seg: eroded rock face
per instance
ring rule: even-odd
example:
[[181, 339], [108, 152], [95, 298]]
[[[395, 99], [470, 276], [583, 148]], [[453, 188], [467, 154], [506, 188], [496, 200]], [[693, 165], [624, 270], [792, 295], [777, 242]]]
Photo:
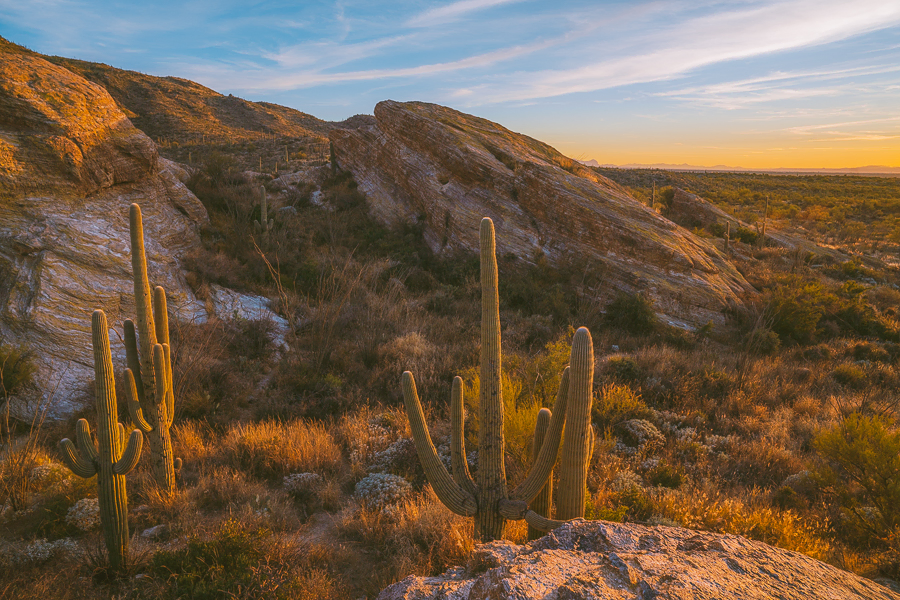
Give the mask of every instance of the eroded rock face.
[[[63, 415], [75, 409], [93, 378], [90, 326], [92, 310], [104, 308], [111, 325], [120, 332], [123, 319], [135, 316], [128, 227], [128, 206], [135, 201], [142, 209], [151, 284], [165, 286], [171, 310], [184, 319], [206, 319], [206, 311], [187, 286], [178, 263], [180, 255], [199, 244], [197, 227], [208, 220], [204, 207], [179, 179], [177, 167], [159, 162], [154, 143], [132, 125], [105, 90], [31, 53], [8, 46], [0, 46], [0, 338], [32, 350], [39, 370], [35, 381], [44, 397], [55, 396], [50, 415]], [[121, 336], [111, 331], [114, 357], [120, 366], [124, 357]], [[27, 415], [30, 407], [13, 405], [13, 409]]]
[[572, 600], [787, 600], [829, 599], [834, 600], [900, 600], [900, 595], [879, 584], [833, 567], [801, 554], [776, 548], [738, 536], [696, 532], [688, 529], [578, 520], [561, 527], [543, 538], [522, 547], [502, 540], [478, 546], [468, 567], [453, 569], [439, 577], [409, 577], [383, 590], [377, 600], [484, 600], [554, 598]]
[[339, 167], [351, 171], [361, 190], [366, 193], [372, 213], [384, 223], [423, 222], [426, 240], [435, 252], [477, 251], [480, 218], [491, 216], [497, 229], [498, 253], [512, 253], [528, 262], [541, 252], [554, 264], [582, 264], [602, 273], [603, 286], [594, 293], [608, 296], [618, 291], [644, 291], [654, 299], [658, 310], [674, 324], [693, 326], [722, 321], [721, 309], [731, 302], [740, 303], [740, 296], [753, 289], [711, 243], [701, 239], [634, 200], [623, 188], [536, 140], [510, 131], [494, 123], [433, 104], [384, 101], [375, 106], [375, 120], [360, 120], [357, 128], [333, 129], [330, 134]]

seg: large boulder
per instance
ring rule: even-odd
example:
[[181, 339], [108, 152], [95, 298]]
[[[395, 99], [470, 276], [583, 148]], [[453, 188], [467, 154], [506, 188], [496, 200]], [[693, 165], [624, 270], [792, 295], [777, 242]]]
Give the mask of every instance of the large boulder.
[[[178, 257], [199, 244], [198, 227], [209, 220], [203, 206], [178, 178], [179, 171], [171, 162], [160, 163], [154, 143], [133, 125], [103, 88], [0, 38], [0, 340], [32, 350], [38, 370], [35, 380], [40, 397], [53, 399], [50, 414], [59, 417], [77, 409], [93, 378], [90, 326], [92, 310], [105, 309], [110, 323], [120, 330], [123, 319], [135, 316], [128, 227], [128, 206], [134, 201], [142, 207], [151, 283], [165, 286], [173, 313], [187, 319], [204, 319], [207, 313], [186, 284]], [[121, 359], [124, 355], [120, 335], [112, 334], [114, 356]], [[13, 411], [27, 417], [31, 407], [13, 404]]]
[[900, 600], [900, 595], [879, 584], [833, 567], [801, 554], [773, 547], [737, 536], [698, 532], [675, 527], [652, 527], [596, 521], [574, 521], [523, 547], [502, 540], [478, 546], [468, 567], [452, 569], [437, 577], [409, 577], [383, 590], [377, 600], [529, 600], [541, 598], [576, 600], [826, 600]]
[[424, 226], [425, 240], [436, 253], [478, 250], [478, 223], [483, 216], [492, 217], [498, 230], [498, 253], [511, 253], [528, 262], [541, 253], [553, 264], [578, 264], [602, 274], [603, 287], [592, 292], [597, 295], [642, 291], [651, 296], [659, 312], [672, 323], [688, 327], [723, 321], [722, 309], [753, 289], [713, 244], [696, 236], [636, 201], [621, 187], [539, 141], [508, 130], [492, 122], [431, 103], [385, 101], [375, 106], [374, 119], [359, 119], [356, 127], [336, 128], [330, 132], [338, 167], [350, 171], [367, 197], [372, 214], [387, 224], [414, 222]]

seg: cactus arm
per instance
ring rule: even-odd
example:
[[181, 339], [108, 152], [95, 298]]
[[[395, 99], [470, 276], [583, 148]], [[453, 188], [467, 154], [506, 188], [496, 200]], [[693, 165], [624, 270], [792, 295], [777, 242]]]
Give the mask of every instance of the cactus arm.
[[85, 459], [92, 463], [98, 459], [98, 453], [96, 447], [91, 436], [89, 424], [86, 419], [79, 419], [76, 428], [76, 442], [78, 450]]
[[174, 416], [174, 396], [170, 344], [163, 344], [165, 361], [165, 366], [164, 370], [165, 378], [165, 387], [166, 421], [165, 426], [167, 429], [171, 427]]
[[126, 361], [127, 369], [131, 370], [136, 388], [135, 401], [138, 403], [137, 408], [139, 409], [145, 405], [144, 388], [141, 373], [141, 366], [140, 357], [137, 346], [137, 337], [135, 331], [135, 324], [130, 318], [124, 321], [124, 343], [126, 351]]
[[271, 230], [274, 226], [274, 221], [273, 219], [269, 219], [268, 222], [268, 229]]
[[564, 520], [584, 516], [586, 482], [589, 463], [590, 433], [590, 417], [594, 368], [593, 347], [590, 332], [583, 327], [577, 330], [573, 339], [570, 361], [570, 378], [567, 422], [562, 448], [557, 504], [557, 518]]
[[563, 525], [567, 521], [563, 521], [547, 518], [539, 514], [532, 510], [527, 510], [525, 513], [524, 518], [529, 527], [542, 532], [549, 532]]
[[113, 472], [118, 475], [124, 475], [132, 471], [139, 462], [142, 448], [143, 436], [139, 430], [134, 429], [130, 435], [121, 457], [113, 466]]
[[126, 385], [127, 405], [129, 414], [132, 421], [137, 428], [144, 433], [148, 434], [152, 431], [152, 427], [148, 424], [144, 418], [138, 398], [140, 388], [136, 384], [134, 372], [130, 368], [125, 370], [126, 380]]
[[90, 478], [97, 473], [96, 465], [77, 450], [74, 443], [66, 437], [59, 444], [60, 453], [63, 461], [70, 470], [76, 475], [83, 478]]
[[164, 288], [160, 286], [154, 287], [153, 308], [155, 331], [157, 342], [164, 345], [169, 344], [169, 332], [167, 306], [167, 300]]
[[541, 491], [549, 478], [558, 457], [561, 439], [566, 419], [570, 381], [570, 370], [567, 366], [561, 377], [557, 395], [543, 442], [531, 470], [526, 478], [511, 494], [512, 498], [530, 503]]
[[257, 232], [261, 232], [262, 230], [260, 223], [258, 220], [254, 220], [254, 227]]
[[454, 480], [465, 490], [474, 496], [476, 492], [476, 487], [469, 470], [465, 449], [464, 428], [464, 408], [463, 404], [464, 386], [462, 379], [458, 376], [453, 379], [451, 398], [451, 462]]
[[447, 471], [440, 459], [432, 442], [417, 393], [414, 379], [411, 372], [407, 371], [402, 374], [402, 387], [405, 406], [418, 455], [427, 477], [439, 499], [452, 511], [463, 516], [474, 516], [477, 511], [477, 505], [474, 497], [455, 482]]
[[499, 297], [495, 234], [493, 223], [490, 218], [483, 218], [480, 227], [480, 277], [482, 302], [479, 408], [479, 466], [477, 477], [480, 510], [475, 520], [475, 535], [479, 540], [486, 541], [502, 538], [505, 522], [499, 512], [499, 502], [507, 497], [505, 466], [505, 447], [501, 376], [501, 332], [499, 316]]
[[[530, 502], [528, 508], [539, 515], [547, 518], [551, 517], [552, 503], [552, 471], [548, 474], [547, 481], [536, 496]], [[536, 421], [532, 451], [532, 460], [536, 462], [545, 441], [546, 434], [551, 421], [551, 412], [543, 407], [539, 412]], [[528, 540], [542, 538], [543, 532], [529, 525], [528, 532]]]

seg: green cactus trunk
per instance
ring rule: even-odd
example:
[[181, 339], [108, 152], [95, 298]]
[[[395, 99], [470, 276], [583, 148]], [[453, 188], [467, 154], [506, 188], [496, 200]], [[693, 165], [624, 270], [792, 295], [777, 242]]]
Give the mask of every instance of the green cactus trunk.
[[451, 453], [452, 477], [441, 461], [432, 442], [417, 393], [412, 372], [404, 372], [401, 380], [405, 406], [420, 462], [438, 498], [452, 511], [462, 516], [475, 516], [475, 537], [482, 542], [502, 538], [506, 519], [523, 519], [542, 531], [548, 531], [562, 524], [528, 509], [528, 505], [547, 483], [557, 457], [565, 421], [569, 392], [569, 368], [564, 371], [560, 380], [560, 387], [544, 440], [534, 465], [524, 481], [509, 495], [504, 467], [505, 443], [503, 432], [503, 407], [501, 391], [501, 371], [500, 332], [496, 253], [493, 223], [485, 217], [481, 225], [482, 340], [479, 414], [480, 420], [478, 485], [473, 481], [467, 466], [464, 439], [463, 392], [462, 379], [455, 377], [451, 399]]
[[89, 426], [86, 420], [80, 419], [77, 429], [77, 447], [68, 439], [64, 439], [59, 443], [63, 460], [75, 475], [88, 478], [96, 474], [98, 478], [98, 495], [102, 528], [111, 566], [116, 571], [126, 563], [129, 537], [127, 517], [127, 496], [125, 475], [135, 467], [140, 457], [142, 442], [142, 433], [136, 429], [131, 433], [126, 445], [124, 428], [117, 421], [117, 405], [106, 315], [98, 309], [92, 316], [92, 341], [94, 354], [96, 401], [98, 419], [97, 432], [99, 451], [91, 439]]
[[573, 341], [570, 359], [570, 383], [567, 421], [562, 447], [556, 517], [562, 520], [584, 517], [586, 485], [592, 441], [590, 421], [593, 387], [594, 362], [592, 341], [590, 332], [583, 327], [576, 331]]
[[135, 426], [147, 436], [151, 455], [151, 468], [155, 482], [163, 491], [170, 492], [175, 488], [176, 466], [181, 462], [173, 457], [170, 435], [170, 429], [174, 414], [174, 392], [172, 388], [172, 370], [169, 338], [166, 296], [162, 287], [154, 288], [152, 303], [144, 243], [141, 210], [137, 204], [132, 204], [130, 210], [132, 260], [137, 318], [137, 333], [134, 322], [126, 319], [124, 327], [127, 364], [126, 375], [126, 390], [128, 394], [128, 409]]
[[482, 313], [479, 409], [479, 457], [477, 477], [479, 511], [475, 518], [475, 536], [482, 540], [493, 540], [502, 538], [506, 520], [499, 514], [499, 503], [507, 497], [505, 466], [505, 446], [501, 378], [501, 335], [499, 315], [499, 294], [494, 225], [490, 219], [482, 219], [480, 233], [480, 257], [481, 269]]
[[[550, 424], [551, 416], [551, 411], [542, 407], [537, 416], [531, 454], [532, 463], [536, 463]], [[552, 500], [552, 470], [546, 483], [535, 498], [529, 503], [528, 507], [537, 514], [546, 518], [551, 518]], [[544, 532], [529, 524], [528, 529], [528, 540], [534, 540], [544, 536]]]

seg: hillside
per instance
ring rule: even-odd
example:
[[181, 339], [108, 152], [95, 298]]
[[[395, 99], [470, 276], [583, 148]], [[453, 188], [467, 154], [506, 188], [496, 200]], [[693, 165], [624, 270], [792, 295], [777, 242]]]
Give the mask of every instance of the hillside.
[[[842, 238], [841, 228], [866, 221], [867, 193], [838, 221], [840, 205], [866, 187], [854, 177], [806, 189], [800, 177], [657, 181], [657, 204], [647, 207], [654, 180], [639, 173], [624, 181], [577, 164], [551, 147], [491, 121], [432, 104], [384, 101], [371, 115], [319, 126], [297, 113], [223, 97], [194, 84], [71, 61], [72, 68], [110, 78], [113, 90], [34, 53], [0, 41], [0, 395], [28, 408], [0, 425], [0, 600], [126, 598], [343, 600], [416, 590], [433, 598], [433, 585], [481, 590], [495, 583], [546, 588], [587, 598], [597, 576], [627, 597], [686, 597], [681, 584], [710, 586], [710, 571], [738, 597], [753, 585], [758, 598], [819, 596], [825, 581], [869, 597], [894, 598], [900, 576], [900, 402], [900, 269], [889, 259], [890, 236]], [[97, 479], [77, 477], [60, 461], [59, 440], [75, 436], [84, 449], [94, 441], [77, 418], [99, 431], [89, 322], [93, 307], [107, 310], [113, 348], [127, 336], [122, 320], [135, 312], [126, 210], [130, 202], [143, 202], [150, 282], [167, 286], [172, 376], [172, 456], [182, 460], [174, 493], [155, 485], [149, 443], [127, 476], [129, 560], [125, 571], [111, 572], [101, 530]], [[587, 523], [529, 544], [525, 521], [509, 518], [501, 541], [477, 547], [472, 519], [449, 512], [427, 482], [402, 404], [400, 373], [412, 370], [439, 460], [453, 464], [451, 431], [462, 414], [468, 467], [477, 477], [481, 452], [499, 447], [509, 489], [526, 480], [539, 411], [557, 407], [557, 388], [569, 360], [575, 326], [591, 330], [594, 362], [579, 363], [586, 480], [577, 485]], [[488, 341], [501, 355], [489, 376], [503, 408], [502, 433], [480, 447], [482, 383], [483, 296], [479, 226], [484, 214], [495, 219], [499, 325]], [[119, 422], [129, 430], [138, 420], [127, 409], [126, 358], [112, 354]], [[820, 214], [814, 197], [825, 189], [832, 203], [802, 244], [805, 227], [791, 216], [792, 191], [808, 196], [796, 213]], [[772, 202], [773, 235], [756, 234], [752, 214], [774, 186], [786, 193]], [[40, 407], [56, 406], [59, 380], [86, 399], [56, 419], [44, 419]], [[327, 133], [335, 159], [297, 153]], [[175, 130], [160, 146], [134, 124]], [[464, 410], [450, 411], [453, 377], [462, 381]], [[889, 226], [890, 204], [878, 199], [876, 226]], [[564, 576], [552, 581], [531, 568], [539, 560]], [[561, 476], [558, 463], [548, 486], [558, 501]], [[291, 160], [274, 167], [286, 139]], [[723, 223], [735, 233], [725, 247]]]

